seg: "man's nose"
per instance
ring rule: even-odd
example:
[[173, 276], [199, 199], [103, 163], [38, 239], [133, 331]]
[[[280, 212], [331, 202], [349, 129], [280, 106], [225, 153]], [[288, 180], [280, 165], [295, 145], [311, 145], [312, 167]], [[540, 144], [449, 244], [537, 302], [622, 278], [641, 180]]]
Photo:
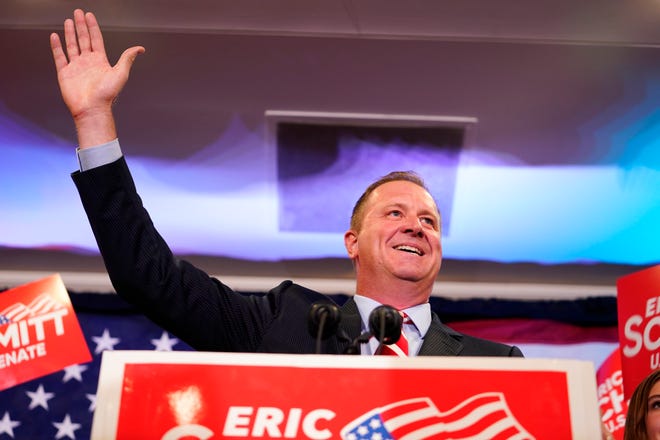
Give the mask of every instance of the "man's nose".
[[416, 218], [406, 220], [406, 224], [404, 226], [404, 232], [413, 234], [422, 237], [424, 234], [424, 230], [420, 219]]

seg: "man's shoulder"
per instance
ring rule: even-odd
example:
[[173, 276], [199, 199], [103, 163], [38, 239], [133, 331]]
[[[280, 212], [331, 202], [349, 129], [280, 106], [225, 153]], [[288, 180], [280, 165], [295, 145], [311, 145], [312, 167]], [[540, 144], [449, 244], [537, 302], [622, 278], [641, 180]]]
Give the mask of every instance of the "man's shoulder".
[[463, 334], [462, 335], [462, 340], [466, 353], [472, 353], [468, 355], [483, 356], [522, 356], [522, 352], [517, 347], [499, 342]]
[[267, 295], [270, 295], [279, 298], [283, 301], [300, 302], [308, 304], [321, 301], [336, 303], [331, 297], [327, 295], [301, 285], [297, 284], [290, 280], [285, 280], [269, 291]]
[[474, 336], [459, 332], [444, 324], [434, 319], [433, 325], [437, 326], [440, 331], [444, 332], [462, 346], [458, 354], [461, 356], [524, 356], [518, 347]]

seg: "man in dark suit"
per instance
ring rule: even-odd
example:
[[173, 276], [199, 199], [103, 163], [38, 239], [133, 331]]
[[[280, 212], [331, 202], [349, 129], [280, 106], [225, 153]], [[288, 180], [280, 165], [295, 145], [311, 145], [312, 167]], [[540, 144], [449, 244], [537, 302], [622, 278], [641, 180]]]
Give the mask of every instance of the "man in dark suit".
[[[312, 304], [329, 299], [323, 295], [286, 280], [265, 295], [241, 295], [187, 262], [176, 258], [155, 228], [138, 195], [118, 143], [112, 109], [113, 102], [127, 80], [133, 61], [144, 49], [138, 46], [127, 49], [114, 67], [108, 63], [100, 29], [93, 14], [75, 10], [73, 19], [66, 20], [64, 26], [66, 53], [57, 34], [51, 34], [51, 46], [63, 98], [71, 113], [78, 132], [80, 171], [73, 176], [112, 282], [118, 294], [141, 309], [150, 318], [198, 350], [250, 352], [315, 353], [316, 340], [307, 330], [307, 315]], [[356, 295], [342, 306], [342, 317], [337, 332], [322, 342], [321, 353], [341, 354], [366, 329], [369, 315], [377, 305], [387, 304], [408, 315], [413, 320], [404, 327], [411, 355], [523, 356], [518, 348], [460, 334], [443, 325], [431, 311], [428, 301], [441, 264], [440, 215], [436, 205], [420, 178], [410, 172], [395, 172], [372, 184], [358, 201], [354, 209], [350, 228], [344, 236], [345, 245], [356, 271]], [[361, 346], [361, 354], [372, 354], [379, 343], [373, 340]]]

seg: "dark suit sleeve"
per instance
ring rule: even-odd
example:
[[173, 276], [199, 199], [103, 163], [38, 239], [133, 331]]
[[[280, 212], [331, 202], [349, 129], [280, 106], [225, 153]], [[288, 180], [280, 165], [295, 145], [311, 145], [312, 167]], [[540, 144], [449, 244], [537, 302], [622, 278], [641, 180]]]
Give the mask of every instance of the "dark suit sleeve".
[[262, 342], [263, 336], [277, 313], [279, 297], [274, 294], [262, 296], [246, 296], [239, 294], [186, 261], [177, 259], [154, 226], [137, 193], [125, 160], [121, 158], [115, 162], [83, 172], [77, 172], [72, 175], [114, 288], [121, 297], [136, 306], [152, 320], [198, 350], [235, 351], [256, 351]]

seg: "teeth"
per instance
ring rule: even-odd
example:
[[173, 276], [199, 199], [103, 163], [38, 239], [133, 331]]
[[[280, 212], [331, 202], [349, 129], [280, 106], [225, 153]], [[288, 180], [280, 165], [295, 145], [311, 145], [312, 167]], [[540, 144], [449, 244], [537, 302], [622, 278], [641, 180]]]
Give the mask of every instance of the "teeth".
[[421, 256], [422, 254], [422, 252], [418, 249], [411, 246], [402, 245], [394, 247], [396, 250], [400, 250], [408, 252], [414, 253]]

